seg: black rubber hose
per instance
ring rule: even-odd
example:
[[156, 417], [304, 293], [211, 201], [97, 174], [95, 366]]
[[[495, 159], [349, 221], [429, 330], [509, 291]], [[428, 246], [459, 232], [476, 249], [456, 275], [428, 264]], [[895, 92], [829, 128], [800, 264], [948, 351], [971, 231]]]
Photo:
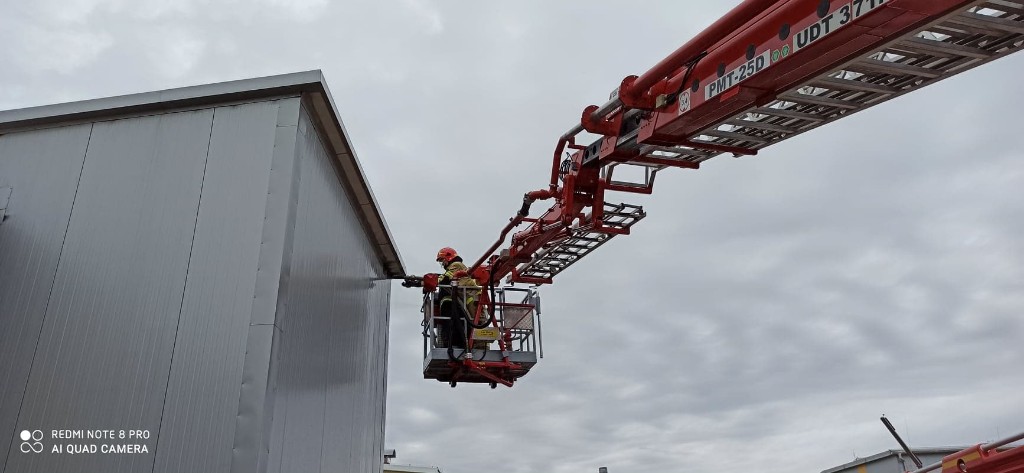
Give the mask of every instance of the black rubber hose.
[[493, 272], [489, 271], [488, 276], [488, 288], [490, 300], [490, 306], [489, 311], [492, 321], [495, 317], [495, 312], [496, 296], [494, 286]]
[[493, 321], [493, 313], [488, 312], [488, 317], [483, 323], [479, 325], [474, 322], [474, 314], [469, 314], [468, 309], [465, 304], [461, 303], [461, 300], [459, 305], [460, 311], [465, 318], [467, 322], [470, 326], [474, 328], [479, 329], [487, 328]]
[[[447, 354], [450, 361], [458, 361], [454, 354], [454, 332], [455, 328], [454, 326], [456, 322], [453, 318], [449, 318], [448, 322], [446, 325], [447, 350]], [[449, 304], [453, 304], [455, 300], [449, 300]], [[439, 306], [439, 307], [443, 307], [443, 300]], [[444, 316], [444, 311], [442, 311], [442, 316]]]
[[489, 293], [490, 305], [488, 310], [491, 321], [494, 321], [495, 317], [495, 313], [496, 295], [494, 289], [494, 276], [492, 271], [488, 271], [488, 284], [487, 289]]

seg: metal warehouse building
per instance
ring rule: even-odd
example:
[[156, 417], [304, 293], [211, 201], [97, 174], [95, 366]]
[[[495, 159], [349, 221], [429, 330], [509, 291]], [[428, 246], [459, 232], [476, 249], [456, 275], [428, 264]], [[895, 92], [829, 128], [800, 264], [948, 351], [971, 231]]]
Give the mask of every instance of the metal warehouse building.
[[0, 472], [379, 472], [382, 457], [390, 279], [404, 275], [401, 259], [359, 166], [321, 73], [301, 73], [43, 107], [0, 112], [0, 360], [0, 438], [8, 440], [0, 450]]
[[[898, 450], [888, 450], [883, 452], [863, 458], [859, 458], [845, 464], [822, 471], [821, 473], [902, 473], [913, 471], [918, 468], [904, 451]], [[930, 465], [942, 461], [945, 456], [955, 454], [967, 447], [937, 447], [935, 448], [913, 448], [912, 451], [924, 465]]]

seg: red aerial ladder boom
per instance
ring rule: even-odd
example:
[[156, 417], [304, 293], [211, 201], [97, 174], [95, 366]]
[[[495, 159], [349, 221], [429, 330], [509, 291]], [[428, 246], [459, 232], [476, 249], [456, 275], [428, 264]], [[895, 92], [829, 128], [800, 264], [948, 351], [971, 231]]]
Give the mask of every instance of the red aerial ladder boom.
[[986, 444], [977, 444], [954, 453], [943, 457], [941, 461], [925, 466], [918, 456], [903, 440], [898, 434], [888, 419], [883, 415], [881, 420], [885, 426], [917, 467], [918, 469], [904, 473], [926, 473], [937, 471], [944, 473], [1024, 473], [1024, 445], [1020, 445], [1011, 447], [1010, 445], [1024, 439], [1024, 432]]
[[[607, 192], [651, 194], [657, 173], [669, 168], [698, 169], [703, 162], [720, 155], [756, 155], [763, 148], [1023, 49], [1024, 43], [1024, 0], [747, 0], [645, 73], [623, 79], [607, 103], [584, 108], [578, 124], [561, 136], [556, 145], [547, 187], [524, 194], [522, 207], [501, 232], [499, 238], [468, 270], [485, 289], [484, 299], [501, 280], [537, 285], [550, 284], [555, 276], [615, 236], [629, 234], [631, 226], [647, 215], [638, 204], [608, 202]], [[504, 363], [484, 366], [447, 360], [450, 371], [434, 369], [428, 377], [450, 381], [463, 380], [510, 384], [529, 369], [518, 363], [511, 371], [507, 355]], [[643, 180], [620, 180], [615, 171], [626, 167], [641, 168]], [[530, 205], [538, 200], [554, 200], [541, 216], [529, 217]], [[584, 131], [601, 137], [591, 143], [576, 142]], [[508, 234], [522, 224], [529, 226], [515, 233], [503, 249]], [[481, 307], [494, 312], [489, 300], [482, 300]], [[461, 377], [472, 369], [480, 376]]]
[[1010, 444], [1024, 440], [1024, 432], [987, 444], [979, 444], [943, 458], [941, 462], [925, 466], [909, 473], [926, 473], [934, 471], [941, 471], [941, 473], [1024, 473], [1024, 445], [1010, 447]]
[[[513, 217], [498, 239], [472, 267], [481, 282], [506, 278], [513, 283], [550, 284], [553, 277], [616, 235], [628, 234], [631, 226], [646, 215], [639, 205], [607, 202], [606, 192], [651, 194], [656, 173], [668, 168], [697, 169], [704, 161], [723, 154], [755, 155], [763, 148], [1022, 49], [1024, 41], [1024, 3], [1020, 0], [747, 0], [643, 75], [625, 77], [608, 103], [584, 109], [580, 123], [561, 136], [555, 148], [548, 187], [525, 195], [523, 209]], [[645, 178], [639, 182], [617, 181], [614, 170], [626, 166], [641, 167]], [[553, 198], [554, 204], [537, 219], [526, 216], [530, 202]], [[506, 249], [498, 251], [510, 231], [523, 222], [530, 226], [514, 235]], [[592, 143], [582, 145], [575, 140], [584, 131], [603, 137]]]

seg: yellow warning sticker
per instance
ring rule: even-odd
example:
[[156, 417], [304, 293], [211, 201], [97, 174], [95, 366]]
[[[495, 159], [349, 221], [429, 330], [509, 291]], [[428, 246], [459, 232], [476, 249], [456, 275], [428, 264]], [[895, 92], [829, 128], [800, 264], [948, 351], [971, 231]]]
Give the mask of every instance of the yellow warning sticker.
[[500, 333], [497, 328], [489, 327], [490, 328], [479, 329], [475, 329], [473, 336], [474, 340], [496, 340], [500, 337]]

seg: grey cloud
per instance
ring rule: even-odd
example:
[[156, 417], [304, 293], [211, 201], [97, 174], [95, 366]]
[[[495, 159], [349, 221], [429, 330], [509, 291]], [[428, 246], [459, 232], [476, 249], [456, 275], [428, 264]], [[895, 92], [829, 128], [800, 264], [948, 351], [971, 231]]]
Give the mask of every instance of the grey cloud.
[[[615, 196], [644, 205], [649, 215], [629, 236], [617, 238], [543, 289], [545, 359], [512, 390], [446, 385], [420, 379], [419, 294], [393, 286], [387, 445], [399, 451], [399, 463], [437, 464], [447, 471], [580, 472], [606, 465], [614, 472], [695, 471], [814, 472], [895, 446], [876, 420], [886, 412], [915, 446], [967, 444], [1024, 429], [1019, 393], [1024, 384], [1011, 367], [1024, 356], [1024, 263], [1018, 111], [1015, 106], [1024, 57], [1011, 57], [741, 159], [718, 157], [697, 170], [661, 174], [653, 197]], [[736, 2], [696, 5], [692, 2], [653, 2], [640, 9], [618, 2], [311, 1], [216, 2], [22, 2], [0, 20], [0, 64], [0, 109], [317, 68], [324, 70], [369, 179], [411, 272], [436, 271], [432, 252], [449, 245], [475, 257], [492, 242], [527, 190], [545, 186], [555, 139], [572, 125], [585, 105], [602, 102], [624, 76], [642, 72], [719, 17]], [[49, 41], [37, 41], [32, 30], [53, 33]]]

